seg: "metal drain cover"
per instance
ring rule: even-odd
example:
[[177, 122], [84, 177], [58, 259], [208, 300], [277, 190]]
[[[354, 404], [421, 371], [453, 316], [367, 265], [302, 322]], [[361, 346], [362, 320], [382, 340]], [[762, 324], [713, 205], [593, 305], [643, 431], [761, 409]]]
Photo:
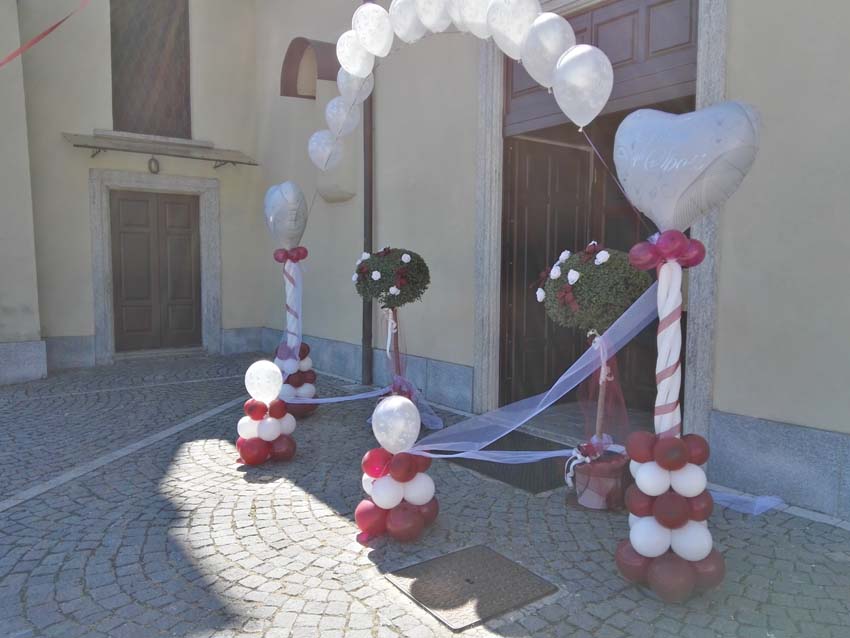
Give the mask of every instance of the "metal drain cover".
[[485, 546], [479, 545], [420, 563], [388, 574], [386, 578], [455, 632], [516, 609], [557, 591], [557, 587], [515, 562]]

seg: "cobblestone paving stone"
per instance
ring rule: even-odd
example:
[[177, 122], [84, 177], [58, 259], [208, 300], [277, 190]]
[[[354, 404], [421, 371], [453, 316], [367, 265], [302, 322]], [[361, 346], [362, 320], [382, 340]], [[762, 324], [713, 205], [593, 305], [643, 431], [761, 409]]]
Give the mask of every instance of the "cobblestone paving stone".
[[[383, 573], [477, 543], [485, 543], [555, 583], [560, 591], [534, 604], [464, 632], [462, 636], [732, 637], [847, 636], [850, 623], [850, 532], [779, 512], [753, 518], [722, 510], [713, 515], [712, 528], [730, 566], [726, 582], [719, 590], [680, 606], [666, 606], [618, 579], [611, 553], [628, 528], [624, 516], [573, 510], [566, 506], [563, 488], [536, 497], [447, 462], [435, 462], [432, 471], [441, 505], [440, 518], [419, 542], [408, 546], [381, 539], [368, 549], [356, 543], [352, 511], [361, 498], [359, 458], [374, 442], [365, 421], [372, 403], [324, 405], [316, 415], [300, 422], [295, 434], [299, 447], [295, 461], [247, 469], [238, 467], [233, 443], [238, 407], [0, 514], [0, 635], [18, 638], [34, 636], [150, 637], [345, 636], [448, 636], [453, 634], [382, 578]], [[214, 407], [242, 391], [236, 378], [204, 408]], [[119, 428], [106, 410], [90, 418], [103, 429]], [[324, 379], [320, 390], [326, 395], [338, 391]], [[20, 422], [4, 418], [2, 431]], [[111, 387], [127, 384], [120, 378]]]

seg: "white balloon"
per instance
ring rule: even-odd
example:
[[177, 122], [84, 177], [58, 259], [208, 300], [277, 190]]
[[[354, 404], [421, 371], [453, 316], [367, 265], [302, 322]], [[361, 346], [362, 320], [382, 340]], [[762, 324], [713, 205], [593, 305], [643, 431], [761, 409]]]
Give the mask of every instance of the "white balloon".
[[340, 68], [337, 77], [337, 86], [341, 97], [351, 104], [360, 104], [364, 102], [372, 92], [374, 87], [374, 76], [370, 74], [364, 78], [356, 77], [348, 73], [344, 68]]
[[707, 483], [707, 479], [704, 470], [699, 466], [690, 463], [679, 470], [671, 472], [671, 486], [674, 491], [684, 497], [694, 497], [700, 494], [706, 489]]
[[672, 531], [671, 547], [674, 553], [688, 561], [700, 561], [707, 557], [711, 551], [713, 546], [713, 541], [712, 536], [708, 528], [695, 521], [689, 521], [682, 527]]
[[671, 483], [671, 475], [670, 471], [663, 469], [655, 461], [652, 461], [642, 464], [635, 477], [635, 481], [638, 488], [645, 494], [649, 496], [658, 496], [669, 490]]
[[538, 0], [493, 0], [487, 12], [487, 24], [497, 46], [508, 56], [515, 60], [519, 60], [521, 56], [521, 46], [534, 21], [541, 14], [541, 8]]
[[521, 57], [524, 68], [535, 81], [547, 88], [551, 87], [554, 81], [554, 72], [559, 59], [567, 50], [576, 44], [575, 34], [569, 22], [561, 16], [553, 13], [541, 13], [532, 24], [521, 47]]
[[264, 216], [268, 230], [281, 248], [290, 249], [298, 245], [306, 228], [308, 213], [306, 200], [299, 186], [290, 180], [268, 188], [264, 201]]
[[282, 375], [280, 369], [270, 361], [262, 360], [256, 362], [249, 367], [245, 375], [245, 385], [246, 389], [252, 398], [258, 401], [268, 404], [278, 397], [283, 383]]
[[670, 548], [672, 539], [671, 530], [664, 527], [658, 523], [654, 517], [642, 517], [630, 530], [629, 539], [633, 547], [637, 553], [645, 557], [652, 558], [662, 555]]
[[293, 415], [288, 413], [279, 419], [281, 430], [281, 434], [291, 435], [295, 431], [297, 422]]
[[403, 484], [395, 480], [391, 476], [387, 475], [375, 480], [372, 487], [372, 501], [379, 507], [386, 509], [391, 509], [400, 504], [404, 497], [404, 489]]
[[272, 417], [267, 417], [258, 422], [257, 430], [259, 438], [269, 442], [273, 441], [279, 437], [282, 433], [281, 424], [279, 420]]
[[312, 135], [308, 143], [308, 153], [310, 158], [313, 163], [319, 170], [324, 171], [331, 170], [341, 163], [343, 154], [343, 149], [342, 142], [329, 130], [325, 129], [317, 132]]
[[376, 439], [381, 446], [392, 454], [396, 454], [406, 451], [415, 443], [420, 431], [421, 421], [419, 411], [411, 400], [399, 395], [394, 395], [384, 399], [376, 406], [372, 416], [372, 429]]
[[404, 489], [404, 500], [413, 505], [424, 505], [431, 501], [435, 493], [435, 484], [428, 474], [421, 472], [416, 474], [414, 478], [409, 481], [402, 484]]
[[260, 422], [254, 420], [247, 416], [243, 416], [238, 422], [237, 427], [238, 435], [244, 439], [254, 438], [258, 438], [258, 425]]
[[633, 478], [636, 477], [638, 471], [643, 464], [638, 462], [634, 460], [630, 460], [629, 466], [630, 472]]
[[590, 45], [580, 44], [571, 48], [560, 57], [555, 68], [553, 91], [557, 103], [570, 120], [580, 127], [587, 125], [602, 111], [610, 96], [613, 86], [613, 69], [609, 59], [601, 50]]
[[337, 57], [342, 67], [351, 75], [362, 78], [366, 78], [372, 71], [374, 64], [374, 55], [367, 51], [360, 43], [358, 36], [354, 30], [349, 30], [340, 36], [336, 49]]
[[313, 398], [316, 393], [316, 389], [315, 385], [309, 383], [305, 383], [296, 389], [296, 396], [302, 398]]
[[423, 25], [418, 16], [416, 6], [416, 0], [393, 0], [389, 10], [390, 20], [395, 34], [403, 41], [409, 44], [416, 42], [424, 36], [429, 30]]
[[394, 34], [389, 15], [385, 9], [376, 3], [367, 3], [362, 5], [353, 13], [352, 28], [357, 35], [359, 42], [367, 52], [379, 57], [385, 57], [391, 50]]
[[493, 0], [456, 0], [459, 6], [460, 16], [468, 30], [477, 37], [485, 40], [491, 36], [491, 32], [487, 22], [487, 13]]
[[288, 375], [293, 374], [298, 371], [299, 364], [297, 360], [293, 358], [289, 358], [284, 360], [283, 361], [281, 370]]
[[338, 137], [344, 137], [354, 132], [359, 125], [362, 111], [359, 105], [350, 103], [344, 98], [340, 96], [329, 101], [326, 107], [325, 112], [326, 121], [331, 132]]
[[298, 363], [298, 369], [305, 372], [311, 370], [313, 366], [313, 362], [311, 357], [307, 356]]
[[372, 490], [375, 479], [364, 472], [361, 481], [362, 487], [365, 493], [370, 496], [372, 495]]
[[289, 384], [284, 384], [281, 389], [279, 396], [282, 400], [286, 401], [296, 397], [296, 391], [295, 387]]
[[431, 31], [436, 33], [444, 31], [451, 23], [451, 17], [448, 10], [448, 0], [416, 0], [417, 15], [422, 24]]
[[628, 516], [628, 520], [629, 528], [631, 529], [637, 521], [642, 520], [643, 517], [639, 517], [631, 513], [630, 512]]
[[460, 4], [459, 0], [448, 0], [447, 8], [451, 21], [459, 32], [467, 32], [468, 30], [460, 12]]

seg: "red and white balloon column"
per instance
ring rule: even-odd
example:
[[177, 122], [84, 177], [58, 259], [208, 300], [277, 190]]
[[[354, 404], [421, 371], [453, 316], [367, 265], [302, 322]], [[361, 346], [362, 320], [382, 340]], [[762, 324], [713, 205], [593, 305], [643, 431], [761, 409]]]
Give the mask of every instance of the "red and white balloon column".
[[267, 361], [257, 361], [249, 367], [245, 376], [245, 386], [251, 398], [244, 404], [245, 416], [240, 419], [237, 426], [239, 436], [236, 445], [241, 461], [248, 465], [259, 465], [268, 460], [288, 461], [294, 457], [296, 452], [296, 442], [291, 436], [296, 426], [296, 420], [287, 410], [287, 404], [279, 398], [283, 382], [281, 371], [274, 363]]
[[[297, 357], [290, 357], [286, 359], [280, 359], [282, 344], [278, 351], [278, 356], [274, 361], [287, 375], [281, 389], [280, 398], [288, 402], [292, 399], [311, 399], [317, 396], [316, 382], [317, 377], [310, 354], [310, 346], [302, 341], [298, 350]], [[289, 413], [299, 418], [307, 416], [316, 410], [318, 404], [298, 403], [287, 403]]]
[[420, 414], [414, 403], [406, 397], [395, 395], [382, 399], [372, 414], [373, 433], [381, 446], [370, 450], [364, 455], [361, 465], [363, 470], [362, 485], [369, 498], [360, 502], [355, 511], [355, 521], [361, 532], [357, 538], [362, 543], [386, 533], [395, 540], [405, 542], [417, 540], [425, 528], [435, 520], [439, 511], [434, 482], [426, 472], [431, 464], [430, 458], [406, 453], [417, 441], [421, 425]]

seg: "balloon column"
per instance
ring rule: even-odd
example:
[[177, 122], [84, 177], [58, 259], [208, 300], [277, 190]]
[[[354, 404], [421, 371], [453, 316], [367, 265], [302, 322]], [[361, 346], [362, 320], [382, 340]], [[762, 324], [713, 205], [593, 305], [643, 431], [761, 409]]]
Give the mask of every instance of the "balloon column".
[[420, 415], [414, 403], [405, 397], [395, 395], [383, 399], [374, 410], [372, 417], [372, 430], [381, 447], [369, 450], [364, 456], [361, 464], [363, 472], [362, 481], [363, 490], [372, 498], [361, 500], [355, 511], [355, 521], [361, 532], [357, 538], [362, 544], [385, 533], [397, 541], [406, 542], [417, 540], [425, 527], [433, 523], [439, 511], [434, 482], [426, 472], [431, 464], [430, 458], [406, 453], [416, 441], [420, 431]]
[[236, 444], [241, 461], [248, 465], [258, 465], [270, 460], [288, 461], [294, 457], [296, 452], [296, 443], [291, 436], [296, 426], [296, 421], [292, 414], [288, 413], [286, 403], [278, 398], [283, 384], [282, 372], [274, 363], [267, 361], [257, 361], [249, 367], [245, 376], [245, 386], [251, 398], [244, 404], [245, 416], [240, 419], [237, 428], [239, 437]]
[[682, 375], [681, 366], [682, 269], [699, 265], [707, 254], [702, 243], [682, 233], [703, 215], [724, 203], [740, 185], [755, 159], [758, 148], [758, 118], [751, 107], [737, 102], [728, 102], [679, 116], [652, 110], [639, 110], [626, 117], [615, 135], [614, 159], [622, 186], [630, 201], [652, 219], [662, 232], [651, 240], [634, 246], [630, 252], [630, 263], [640, 270], [658, 269], [657, 309], [659, 317], [656, 372], [657, 394], [654, 415], [655, 434], [644, 432], [633, 434], [626, 444], [635, 483], [627, 495], [631, 529], [629, 539], [618, 547], [615, 560], [624, 578], [636, 582], [647, 582], [665, 602], [682, 602], [695, 590], [718, 586], [726, 572], [723, 557], [716, 550], [706, 522], [713, 505], [702, 466], [710, 457], [706, 440], [692, 433], [683, 437], [679, 399]]
[[[280, 393], [280, 398], [286, 401], [296, 398], [310, 399], [315, 397], [317, 393], [315, 384], [317, 377], [310, 354], [310, 345], [301, 341], [297, 357], [286, 359], [279, 358], [281, 354], [287, 355], [283, 350], [285, 343], [278, 348], [278, 355], [275, 360], [275, 364], [284, 371], [293, 370], [286, 378]], [[302, 418], [314, 412], [317, 408], [317, 404], [297, 403], [288, 403], [288, 410], [291, 415]]]

